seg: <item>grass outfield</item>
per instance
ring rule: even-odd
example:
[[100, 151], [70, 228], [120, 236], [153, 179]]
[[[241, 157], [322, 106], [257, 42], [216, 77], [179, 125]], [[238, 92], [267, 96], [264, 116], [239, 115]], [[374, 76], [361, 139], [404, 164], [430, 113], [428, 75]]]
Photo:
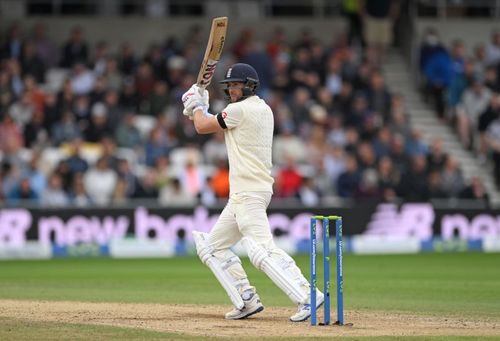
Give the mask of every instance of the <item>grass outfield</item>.
[[[375, 256], [361, 256], [345, 255], [344, 260], [344, 295], [345, 309], [408, 312], [413, 314], [455, 316], [468, 319], [492, 319], [500, 322], [500, 254], [467, 253], [434, 254]], [[211, 273], [196, 257], [163, 259], [65, 259], [45, 261], [0, 261], [0, 299], [81, 301], [100, 302], [192, 304], [229, 304], [227, 297]], [[267, 306], [291, 306], [289, 299], [262, 273], [255, 270], [245, 258], [244, 265], [251, 281], [257, 288], [262, 299]], [[25, 328], [28, 322], [0, 318], [0, 325], [12, 327], [0, 329], [0, 340], [24, 338], [29, 339], [29, 332], [41, 328], [39, 323], [31, 323], [31, 328]], [[123, 329], [102, 326], [79, 328], [68, 326], [55, 330], [78, 329], [82, 339], [93, 338], [101, 332], [105, 339], [119, 339]], [[148, 339], [171, 338], [172, 334], [136, 331], [127, 335], [126, 339], [144, 338]], [[294, 257], [304, 273], [309, 274], [308, 256]], [[335, 313], [335, 275], [333, 271], [332, 276], [332, 309]], [[318, 261], [318, 269], [321, 275], [322, 266]]]

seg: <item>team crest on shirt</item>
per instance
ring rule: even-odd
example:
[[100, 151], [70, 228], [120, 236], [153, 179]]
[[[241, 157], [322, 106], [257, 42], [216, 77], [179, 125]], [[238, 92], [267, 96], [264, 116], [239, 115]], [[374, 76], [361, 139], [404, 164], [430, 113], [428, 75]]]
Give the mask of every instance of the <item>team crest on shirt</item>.
[[223, 111], [222, 113], [221, 111], [221, 116], [224, 120], [228, 115], [227, 112]]

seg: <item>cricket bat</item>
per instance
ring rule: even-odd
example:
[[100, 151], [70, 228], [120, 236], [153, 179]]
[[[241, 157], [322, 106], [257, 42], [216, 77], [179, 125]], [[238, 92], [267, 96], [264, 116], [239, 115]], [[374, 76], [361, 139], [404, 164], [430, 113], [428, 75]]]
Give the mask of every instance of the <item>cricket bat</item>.
[[203, 61], [201, 65], [197, 80], [197, 85], [204, 89], [209, 85], [214, 75], [217, 64], [221, 57], [222, 52], [226, 36], [228, 21], [228, 17], [218, 17], [213, 19], [209, 37]]

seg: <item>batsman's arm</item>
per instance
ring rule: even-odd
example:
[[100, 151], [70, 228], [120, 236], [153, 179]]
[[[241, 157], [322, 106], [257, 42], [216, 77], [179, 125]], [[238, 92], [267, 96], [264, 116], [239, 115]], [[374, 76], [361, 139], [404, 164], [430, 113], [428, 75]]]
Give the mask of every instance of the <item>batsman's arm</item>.
[[213, 115], [209, 113], [204, 111], [202, 107], [198, 107], [193, 110], [193, 120], [195, 128], [198, 134], [208, 134], [223, 130], [223, 127], [220, 122], [218, 118], [220, 114], [216, 115]]

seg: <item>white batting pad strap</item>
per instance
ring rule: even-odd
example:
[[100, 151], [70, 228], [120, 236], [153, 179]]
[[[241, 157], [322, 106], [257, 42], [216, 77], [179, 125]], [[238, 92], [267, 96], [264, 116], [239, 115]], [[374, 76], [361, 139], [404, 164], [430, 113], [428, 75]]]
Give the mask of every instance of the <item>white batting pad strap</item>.
[[[223, 267], [220, 261], [212, 254], [213, 250], [206, 241], [208, 235], [205, 233], [193, 231], [193, 239], [194, 239], [198, 254], [203, 263], [207, 265], [225, 290], [234, 306], [240, 310], [244, 308], [244, 303], [231, 277]], [[229, 259], [235, 258], [233, 256]], [[227, 263], [227, 259], [225, 263]]]
[[267, 274], [274, 283], [296, 304], [307, 303], [307, 294], [302, 290], [292, 274], [284, 268], [282, 262], [278, 262], [270, 256], [266, 249], [265, 249], [250, 238], [244, 237], [241, 242], [245, 248], [252, 263], [257, 268]]
[[279, 259], [278, 261], [281, 265], [284, 270], [287, 271], [300, 286], [304, 286], [308, 288], [309, 288], [309, 283], [302, 274], [300, 270], [296, 265], [294, 260], [288, 255], [283, 252], [283, 253], [273, 255], [273, 259]]
[[241, 264], [241, 260], [236, 256], [232, 257], [231, 257], [223, 262], [222, 265], [223, 270], [227, 270], [230, 267], [236, 263], [237, 263]]

